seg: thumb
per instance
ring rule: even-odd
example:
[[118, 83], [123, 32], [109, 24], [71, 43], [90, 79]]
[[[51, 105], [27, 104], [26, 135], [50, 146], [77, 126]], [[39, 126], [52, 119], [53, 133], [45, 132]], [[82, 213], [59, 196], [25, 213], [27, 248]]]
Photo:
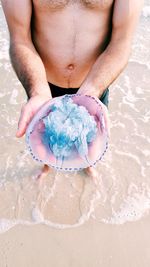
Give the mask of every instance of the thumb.
[[23, 108], [22, 108], [20, 117], [18, 125], [18, 129], [16, 133], [16, 137], [18, 137], [18, 138], [23, 136], [25, 134], [27, 127], [29, 123], [32, 118], [32, 114], [31, 116], [32, 113], [27, 106], [27, 103], [24, 107], [23, 105]]

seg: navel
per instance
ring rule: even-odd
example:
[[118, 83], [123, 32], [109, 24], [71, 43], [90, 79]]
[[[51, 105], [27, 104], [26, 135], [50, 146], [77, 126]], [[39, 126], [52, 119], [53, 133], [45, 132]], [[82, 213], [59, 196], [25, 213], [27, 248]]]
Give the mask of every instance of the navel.
[[68, 70], [74, 70], [75, 66], [74, 64], [69, 64], [67, 67]]

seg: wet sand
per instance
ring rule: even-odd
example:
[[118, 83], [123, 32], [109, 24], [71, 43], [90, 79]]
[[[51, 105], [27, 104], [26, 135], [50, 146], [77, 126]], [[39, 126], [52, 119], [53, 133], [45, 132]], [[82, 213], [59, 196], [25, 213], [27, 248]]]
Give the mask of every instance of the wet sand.
[[34, 267], [32, 266], [41, 267], [48, 267], [52, 266], [63, 267], [118, 267], [122, 266], [125, 267], [148, 267], [150, 263], [150, 243], [149, 232], [150, 218], [148, 217], [135, 223], [129, 223], [117, 226], [104, 224], [98, 224], [94, 222], [89, 222], [78, 228], [67, 230], [54, 230], [48, 227], [40, 225], [28, 227], [22, 226], [18, 226], [12, 229], [8, 232], [0, 236], [0, 259], [2, 267], [8, 266], [9, 267]]
[[1, 110], [0, 119], [0, 128], [1, 132], [0, 139], [0, 267], [47, 267], [51, 266], [55, 267], [83, 267], [87, 266], [94, 267], [118, 267], [148, 267], [150, 263], [150, 237], [149, 233], [150, 217], [150, 145], [149, 128], [150, 111], [149, 107], [150, 99], [149, 87], [150, 81], [150, 22], [149, 1], [145, 1], [145, 4], [138, 28], [134, 39], [132, 53], [129, 63], [125, 70], [110, 88], [110, 100], [109, 109], [111, 124], [111, 134], [108, 151], [102, 161], [97, 164], [96, 168], [99, 174], [99, 182], [97, 186], [83, 172], [61, 173], [54, 170], [41, 181], [34, 180], [34, 176], [40, 165], [33, 161], [26, 148], [25, 139], [16, 139], [15, 134], [21, 106], [26, 100], [26, 96], [11, 67], [8, 55], [8, 34], [2, 10], [0, 8], [0, 22], [3, 27], [0, 31], [0, 56], [1, 60], [0, 69], [0, 106]]

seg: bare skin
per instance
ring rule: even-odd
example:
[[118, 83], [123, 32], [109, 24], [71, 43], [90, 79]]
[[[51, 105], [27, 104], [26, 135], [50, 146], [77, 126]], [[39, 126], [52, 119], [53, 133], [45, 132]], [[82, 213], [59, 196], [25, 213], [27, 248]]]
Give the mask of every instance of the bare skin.
[[[140, 13], [143, 2], [142, 0], [50, 0], [2, 0], [2, 4], [8, 25], [10, 36], [10, 55], [12, 63], [17, 75], [30, 99], [23, 108], [20, 117], [17, 134], [17, 138], [23, 136], [30, 121], [38, 109], [48, 100], [52, 97], [47, 81], [64, 88], [79, 88], [78, 93], [83, 94], [87, 94], [100, 97], [104, 91], [119, 75], [125, 67], [128, 61], [133, 36]], [[86, 172], [95, 177], [95, 170], [87, 167]], [[103, 106], [106, 122], [108, 117], [106, 106]], [[49, 171], [45, 165], [42, 172]]]

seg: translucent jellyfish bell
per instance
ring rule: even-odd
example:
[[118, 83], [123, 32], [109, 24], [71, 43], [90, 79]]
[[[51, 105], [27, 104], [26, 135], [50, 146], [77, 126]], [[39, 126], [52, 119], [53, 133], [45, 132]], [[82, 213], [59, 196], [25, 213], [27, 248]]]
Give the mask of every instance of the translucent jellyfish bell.
[[100, 100], [98, 98], [87, 95], [74, 94], [72, 95], [66, 95], [54, 98], [47, 102], [42, 107], [33, 118], [28, 127], [26, 133], [26, 140], [27, 146], [33, 158], [41, 163], [46, 164], [56, 169], [68, 171], [80, 170], [89, 166], [94, 166], [102, 158], [108, 147], [108, 135]]

